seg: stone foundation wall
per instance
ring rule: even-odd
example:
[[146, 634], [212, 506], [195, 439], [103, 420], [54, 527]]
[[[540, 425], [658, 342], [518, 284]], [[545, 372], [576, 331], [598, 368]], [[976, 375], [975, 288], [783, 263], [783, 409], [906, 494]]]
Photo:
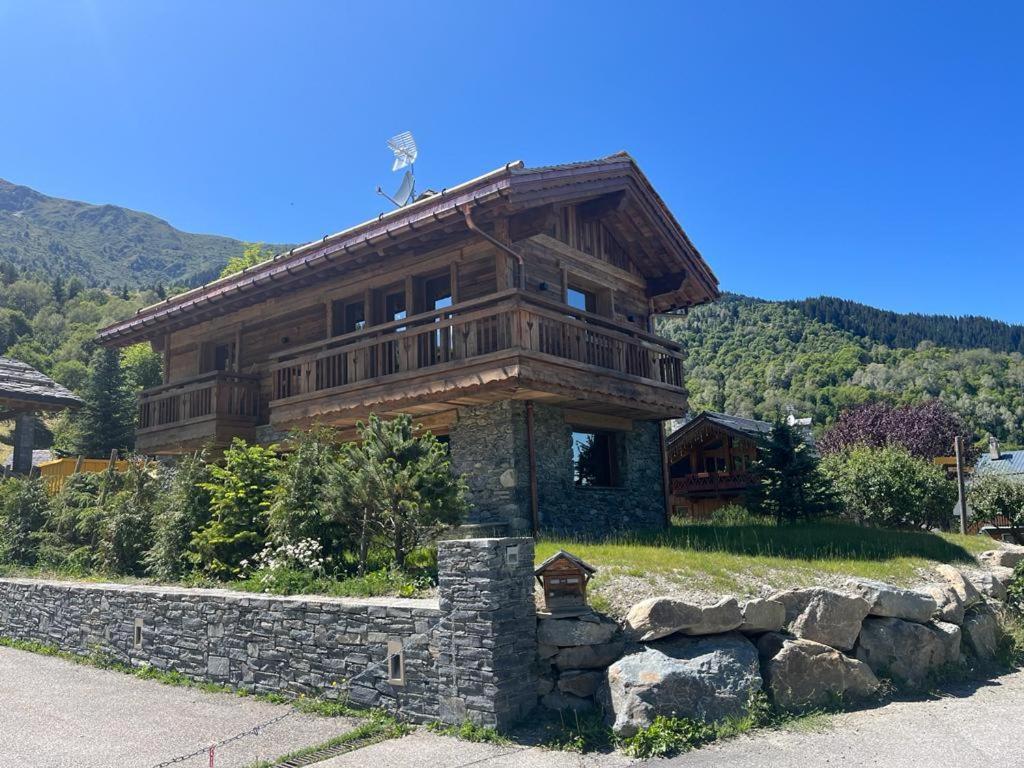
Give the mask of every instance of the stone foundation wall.
[[[574, 485], [571, 434], [563, 409], [543, 404], [534, 404], [534, 440], [537, 470], [538, 509], [542, 531], [586, 536], [618, 531], [663, 527], [665, 520], [659, 424], [655, 422], [635, 422], [632, 431], [617, 433], [619, 486], [611, 488], [581, 488]], [[492, 404], [461, 409], [449, 435], [454, 471], [466, 475], [473, 509], [468, 523], [480, 525], [502, 525], [509, 534], [524, 534], [532, 529], [529, 489], [530, 472], [526, 425], [526, 403], [519, 401], [503, 401]]]
[[262, 693], [275, 692], [332, 698], [348, 697], [355, 704], [386, 709], [414, 721], [445, 719], [456, 723], [466, 719], [492, 726], [505, 726], [528, 711], [537, 700], [523, 695], [536, 689], [532, 662], [536, 652], [535, 617], [532, 599], [532, 539], [488, 539], [442, 542], [439, 546], [439, 601], [391, 598], [358, 600], [316, 597], [277, 597], [217, 590], [0, 579], [0, 635], [49, 644], [78, 654], [104, 653], [125, 663], [181, 672], [189, 677]]

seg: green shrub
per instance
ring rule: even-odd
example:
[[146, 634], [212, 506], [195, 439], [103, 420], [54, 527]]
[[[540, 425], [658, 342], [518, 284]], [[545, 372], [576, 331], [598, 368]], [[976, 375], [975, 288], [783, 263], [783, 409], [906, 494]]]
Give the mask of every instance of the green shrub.
[[708, 724], [684, 718], [673, 718], [658, 716], [653, 720], [651, 725], [642, 729], [632, 736], [622, 740], [622, 749], [628, 756], [645, 759], [668, 756], [692, 749], [714, 741], [717, 736], [715, 728]]
[[982, 522], [994, 521], [998, 517], [1005, 517], [1014, 525], [1024, 526], [1024, 484], [1002, 475], [994, 474], [982, 474], [972, 480], [967, 494], [970, 506], [973, 511], [975, 520]]
[[706, 521], [696, 521], [705, 522], [710, 525], [727, 526], [768, 525], [774, 523], [774, 518], [753, 514], [744, 507], [736, 504], [730, 504], [712, 511]]
[[19, 565], [31, 565], [35, 563], [37, 554], [35, 541], [32, 534], [40, 529], [45, 521], [48, 510], [48, 498], [42, 480], [14, 477], [0, 482], [0, 562]]
[[357, 557], [360, 573], [365, 571], [371, 546], [376, 544], [390, 550], [395, 564], [402, 567], [408, 554], [425, 543], [444, 527], [460, 522], [468, 508], [465, 482], [453, 474], [447, 448], [428, 432], [417, 434], [408, 414], [384, 421], [371, 413], [369, 421], [358, 425], [359, 441], [344, 446], [339, 461], [332, 473], [329, 493], [336, 518], [347, 522], [357, 533]]
[[190, 548], [194, 554], [193, 560], [206, 574], [224, 579], [236, 576], [240, 571], [242, 561], [250, 559], [263, 547], [266, 535], [267, 513], [270, 506], [278, 463], [275, 446], [249, 445], [236, 437], [225, 451], [223, 466], [210, 465], [210, 480], [199, 485], [210, 493], [211, 519], [192, 536]]
[[348, 521], [336, 513], [336, 506], [328, 497], [328, 486], [331, 474], [339, 459], [339, 447], [330, 429], [321, 426], [306, 432], [296, 432], [288, 439], [292, 450], [282, 460], [277, 473], [277, 480], [269, 510], [269, 535], [276, 544], [312, 539], [320, 543], [326, 556], [337, 556], [345, 549], [352, 546], [354, 534]]
[[98, 565], [104, 570], [119, 574], [136, 575], [143, 572], [143, 559], [152, 542], [152, 530], [153, 512], [158, 493], [158, 484], [155, 478], [156, 468], [142, 457], [134, 456], [129, 458], [127, 468], [117, 476], [119, 488], [114, 493], [100, 494], [103, 518], [97, 556]]
[[204, 452], [181, 456], [174, 465], [164, 467], [160, 474], [159, 489], [153, 523], [153, 544], [145, 556], [146, 569], [149, 574], [159, 579], [169, 580], [179, 578], [186, 574], [192, 565], [189, 556], [189, 547], [192, 536], [210, 520], [210, 492], [205, 486], [211, 479]]
[[103, 526], [103, 511], [98, 504], [102, 486], [111, 480], [105, 474], [79, 473], [68, 477], [58, 493], [50, 499], [48, 516], [42, 530], [35, 534], [38, 541], [38, 561], [40, 565], [73, 575], [83, 575], [96, 567], [96, 552]]
[[948, 480], [943, 469], [925, 460], [913, 457], [906, 449], [896, 446], [877, 448], [860, 446], [829, 456], [823, 462], [824, 470], [835, 486], [846, 515], [858, 522], [896, 528], [922, 528], [949, 527], [957, 494], [955, 484]]
[[1006, 602], [1007, 606], [1022, 617], [1024, 617], [1024, 560], [1015, 566], [1012, 577], [1007, 587], [1007, 595]]

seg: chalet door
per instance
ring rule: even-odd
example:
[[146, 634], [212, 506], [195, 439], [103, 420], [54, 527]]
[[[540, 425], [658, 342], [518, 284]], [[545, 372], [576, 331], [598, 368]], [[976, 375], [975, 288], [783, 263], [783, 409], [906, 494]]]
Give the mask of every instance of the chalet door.
[[[452, 328], [448, 326], [421, 335], [418, 349], [421, 367], [449, 361], [452, 357], [453, 343]], [[438, 311], [452, 306], [452, 296], [450, 272], [446, 272], [442, 275], [425, 279], [423, 283], [423, 297], [424, 311]], [[442, 321], [451, 317], [451, 313], [440, 313], [435, 316], [434, 323], [439, 326]]]

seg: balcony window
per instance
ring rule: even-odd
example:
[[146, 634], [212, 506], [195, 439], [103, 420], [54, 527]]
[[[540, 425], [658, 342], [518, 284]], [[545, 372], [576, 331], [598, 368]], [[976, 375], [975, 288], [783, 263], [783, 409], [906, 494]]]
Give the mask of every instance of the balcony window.
[[361, 299], [334, 300], [332, 310], [332, 336], [338, 336], [362, 330], [366, 326], [364, 301]]
[[567, 289], [567, 303], [572, 307], [584, 311], [593, 313], [597, 311], [597, 296], [593, 291], [589, 291], [570, 285]]
[[575, 485], [579, 487], [613, 487], [618, 485], [618, 437], [615, 432], [593, 431], [572, 431], [572, 443], [574, 478]]

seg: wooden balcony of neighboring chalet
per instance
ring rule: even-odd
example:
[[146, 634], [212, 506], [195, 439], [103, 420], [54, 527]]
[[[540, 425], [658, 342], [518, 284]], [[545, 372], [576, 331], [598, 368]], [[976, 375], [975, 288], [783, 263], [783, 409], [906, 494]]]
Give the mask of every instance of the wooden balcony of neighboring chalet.
[[671, 479], [671, 495], [681, 496], [742, 491], [753, 486], [757, 482], [757, 478], [752, 472], [703, 472], [677, 477]]
[[145, 453], [181, 452], [206, 446], [225, 447], [235, 435], [251, 440], [261, 415], [259, 376], [228, 372], [214, 371], [180, 382], [163, 385], [142, 391], [139, 398], [136, 437], [136, 450]]
[[280, 352], [265, 363], [257, 374], [211, 373], [142, 392], [136, 445], [143, 452], [181, 452], [204, 442], [224, 446], [234, 434], [250, 439], [256, 425], [268, 423], [280, 431], [318, 422], [347, 428], [372, 411], [382, 414], [409, 413], [418, 418], [501, 399], [527, 398], [629, 419], [663, 419], [686, 411], [681, 347], [638, 328], [571, 307], [538, 294], [513, 289]]
[[631, 418], [666, 418], [686, 410], [681, 347], [633, 326], [570, 307], [539, 294], [513, 289], [362, 330], [281, 354], [270, 367], [271, 382], [270, 423], [283, 427], [319, 420], [344, 426], [370, 412], [406, 412], [421, 416], [456, 407], [512, 398], [528, 398], [577, 407], [584, 402], [588, 408]]

